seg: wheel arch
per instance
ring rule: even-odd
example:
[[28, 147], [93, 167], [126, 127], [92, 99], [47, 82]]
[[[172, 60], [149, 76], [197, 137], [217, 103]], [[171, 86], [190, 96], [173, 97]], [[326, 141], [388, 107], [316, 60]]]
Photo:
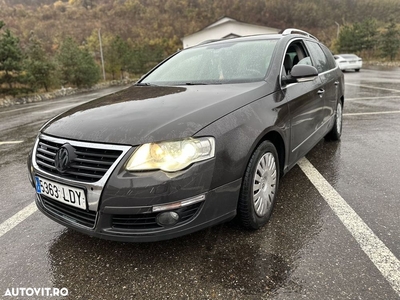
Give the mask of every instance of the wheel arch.
[[286, 148], [284, 140], [282, 136], [278, 131], [274, 130], [271, 130], [267, 132], [262, 134], [257, 141], [252, 147], [248, 157], [246, 166], [247, 166], [253, 153], [261, 143], [268, 140], [269, 141], [274, 145], [277, 151], [279, 160], [279, 164], [280, 178], [284, 173], [284, 169], [286, 158]]

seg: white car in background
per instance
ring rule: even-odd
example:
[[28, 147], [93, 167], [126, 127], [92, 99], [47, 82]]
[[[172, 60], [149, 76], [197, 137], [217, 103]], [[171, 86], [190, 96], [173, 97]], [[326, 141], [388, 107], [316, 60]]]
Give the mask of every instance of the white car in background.
[[337, 54], [339, 55], [334, 55], [334, 57], [339, 67], [342, 71], [350, 70], [354, 70], [357, 72], [359, 72], [362, 66], [362, 58], [361, 58], [354, 54]]

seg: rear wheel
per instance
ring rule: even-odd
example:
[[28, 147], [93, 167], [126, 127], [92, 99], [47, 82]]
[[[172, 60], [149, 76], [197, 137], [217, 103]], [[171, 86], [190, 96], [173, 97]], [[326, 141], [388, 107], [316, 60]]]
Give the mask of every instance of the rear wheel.
[[340, 140], [341, 135], [342, 131], [342, 119], [343, 115], [342, 102], [340, 101], [338, 101], [336, 111], [335, 120], [334, 125], [330, 132], [326, 135], [327, 138], [333, 140]]
[[271, 216], [276, 200], [276, 195], [278, 190], [279, 178], [279, 160], [275, 146], [270, 141], [263, 141], [257, 148], [252, 155], [246, 170], [243, 180], [238, 206], [238, 212], [242, 225], [249, 229], [258, 229], [267, 223]]
[[355, 72], [359, 72], [361, 70], [359, 69], [355, 69]]

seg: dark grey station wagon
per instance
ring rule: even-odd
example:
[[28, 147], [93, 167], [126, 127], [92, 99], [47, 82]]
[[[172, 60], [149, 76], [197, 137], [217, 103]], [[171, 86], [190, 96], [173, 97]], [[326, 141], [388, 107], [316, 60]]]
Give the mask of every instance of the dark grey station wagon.
[[79, 106], [57, 116], [42, 127], [28, 161], [30, 179], [36, 191], [36, 204], [44, 214], [59, 223], [92, 236], [122, 241], [154, 241], [178, 237], [231, 219], [237, 216], [245, 228], [258, 229], [269, 221], [277, 196], [279, 179], [295, 165], [297, 161], [324, 137], [336, 140], [340, 139], [342, 127], [342, 110], [344, 99], [344, 83], [342, 74], [329, 50], [314, 37], [304, 31], [289, 29], [280, 34], [254, 36], [208, 42], [176, 53], [162, 62], [134, 85], [121, 91]]

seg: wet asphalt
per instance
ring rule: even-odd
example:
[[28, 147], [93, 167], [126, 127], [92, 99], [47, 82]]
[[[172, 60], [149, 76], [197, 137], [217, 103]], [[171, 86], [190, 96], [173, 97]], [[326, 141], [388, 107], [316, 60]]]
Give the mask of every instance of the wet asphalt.
[[[281, 181], [279, 199], [270, 223], [259, 231], [246, 231], [233, 221], [177, 239], [162, 242], [138, 244], [120, 243], [91, 238], [57, 224], [37, 211], [0, 237], [0, 296], [12, 288], [68, 288], [69, 295], [61, 299], [400, 299], [398, 295], [298, 166], [295, 166]], [[359, 72], [345, 72], [346, 86], [342, 142], [321, 141], [306, 157], [399, 260], [400, 258], [400, 179], [400, 69], [377, 70], [363, 69]], [[26, 158], [41, 125], [48, 119], [66, 109], [115, 90], [113, 89], [68, 97], [57, 100], [0, 109], [0, 142], [21, 140], [19, 144], [0, 144], [0, 224], [33, 202], [34, 192], [27, 178]]]

